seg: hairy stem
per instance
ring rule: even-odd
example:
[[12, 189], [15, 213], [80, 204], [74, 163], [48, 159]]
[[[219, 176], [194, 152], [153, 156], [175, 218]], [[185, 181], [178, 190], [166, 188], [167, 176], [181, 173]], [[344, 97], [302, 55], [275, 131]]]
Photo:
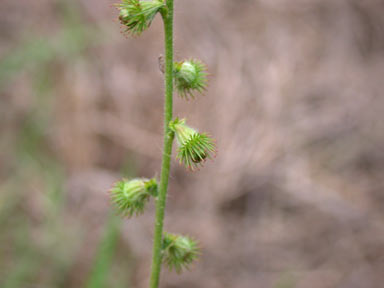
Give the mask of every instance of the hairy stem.
[[164, 215], [168, 185], [172, 147], [174, 137], [174, 133], [169, 128], [169, 123], [172, 119], [173, 115], [173, 0], [166, 0], [166, 8], [162, 13], [165, 35], [165, 102], [164, 106], [165, 111], [164, 124], [164, 138], [161, 174], [158, 197], [156, 201], [156, 213], [152, 263], [152, 267], [150, 283], [150, 288], [158, 288], [162, 261], [162, 245], [163, 229]]

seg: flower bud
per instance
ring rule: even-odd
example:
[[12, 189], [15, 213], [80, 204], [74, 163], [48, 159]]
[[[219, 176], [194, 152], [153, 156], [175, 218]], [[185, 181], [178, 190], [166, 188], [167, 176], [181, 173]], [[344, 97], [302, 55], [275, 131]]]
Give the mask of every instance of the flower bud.
[[150, 26], [154, 18], [159, 11], [165, 6], [164, 1], [160, 0], [143, 1], [137, 0], [122, 0], [122, 3], [118, 4], [117, 6], [120, 11], [119, 17], [120, 23], [126, 27], [125, 32], [131, 33], [133, 35], [139, 35]]
[[178, 93], [182, 98], [189, 100], [189, 98], [194, 99], [195, 95], [192, 93], [196, 92], [203, 93], [206, 88], [207, 84], [207, 77], [206, 69], [205, 65], [201, 62], [197, 60], [188, 60], [181, 62], [176, 62], [174, 65], [174, 76], [175, 86]]
[[184, 269], [188, 269], [190, 264], [197, 259], [200, 253], [197, 243], [192, 239], [188, 237], [168, 233], [164, 233], [163, 239], [162, 252], [163, 262], [167, 265], [170, 270], [174, 270], [179, 273]]
[[157, 183], [156, 179], [152, 179], [138, 178], [139, 179], [125, 180], [125, 179], [116, 183], [112, 189], [110, 190], [112, 203], [113, 202], [118, 210], [119, 214], [123, 216], [131, 217], [135, 214], [137, 215], [141, 214], [144, 210], [146, 204], [149, 200], [150, 196], [157, 197]]
[[175, 133], [178, 144], [178, 150], [177, 159], [179, 159], [180, 164], [183, 163], [188, 169], [194, 170], [200, 165], [208, 158], [212, 158], [212, 156], [215, 152], [215, 147], [214, 140], [205, 133], [200, 133], [185, 124], [185, 119], [181, 119], [176, 118], [175, 120], [171, 121], [169, 126], [171, 130]]

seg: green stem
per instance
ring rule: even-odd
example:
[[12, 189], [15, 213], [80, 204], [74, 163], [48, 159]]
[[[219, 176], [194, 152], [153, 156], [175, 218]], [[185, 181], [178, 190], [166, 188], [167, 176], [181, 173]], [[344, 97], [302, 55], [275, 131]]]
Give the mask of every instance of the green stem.
[[165, 98], [164, 137], [164, 142], [161, 174], [158, 197], [156, 201], [156, 213], [152, 263], [152, 267], [150, 283], [150, 288], [158, 288], [162, 261], [162, 245], [163, 231], [164, 213], [166, 204], [166, 200], [169, 176], [173, 139], [174, 141], [174, 133], [169, 128], [169, 123], [172, 119], [173, 115], [173, 0], [166, 0], [166, 9], [162, 13], [165, 35]]

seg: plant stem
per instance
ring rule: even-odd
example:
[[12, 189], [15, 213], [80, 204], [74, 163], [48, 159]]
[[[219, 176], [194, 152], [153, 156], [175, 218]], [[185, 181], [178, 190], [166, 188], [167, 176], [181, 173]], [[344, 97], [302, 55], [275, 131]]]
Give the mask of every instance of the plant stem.
[[173, 115], [173, 0], [166, 0], [166, 9], [162, 13], [165, 35], [165, 79], [164, 128], [164, 138], [161, 174], [158, 197], [156, 201], [156, 213], [152, 263], [152, 267], [150, 283], [150, 288], [158, 288], [162, 261], [162, 249], [163, 227], [164, 215], [168, 185], [172, 147], [174, 137], [174, 133], [169, 128], [169, 123], [172, 119]]

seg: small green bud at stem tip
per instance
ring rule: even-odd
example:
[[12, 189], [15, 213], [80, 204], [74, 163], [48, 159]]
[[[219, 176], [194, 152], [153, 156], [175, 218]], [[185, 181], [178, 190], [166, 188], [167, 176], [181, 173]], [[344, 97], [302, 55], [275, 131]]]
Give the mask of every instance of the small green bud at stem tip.
[[163, 9], [165, 5], [163, 1], [159, 0], [146, 1], [132, 0], [123, 0], [117, 6], [120, 11], [119, 16], [120, 23], [126, 27], [125, 32], [129, 33], [133, 35], [139, 35], [145, 30], [149, 28], [151, 24], [157, 13]]

